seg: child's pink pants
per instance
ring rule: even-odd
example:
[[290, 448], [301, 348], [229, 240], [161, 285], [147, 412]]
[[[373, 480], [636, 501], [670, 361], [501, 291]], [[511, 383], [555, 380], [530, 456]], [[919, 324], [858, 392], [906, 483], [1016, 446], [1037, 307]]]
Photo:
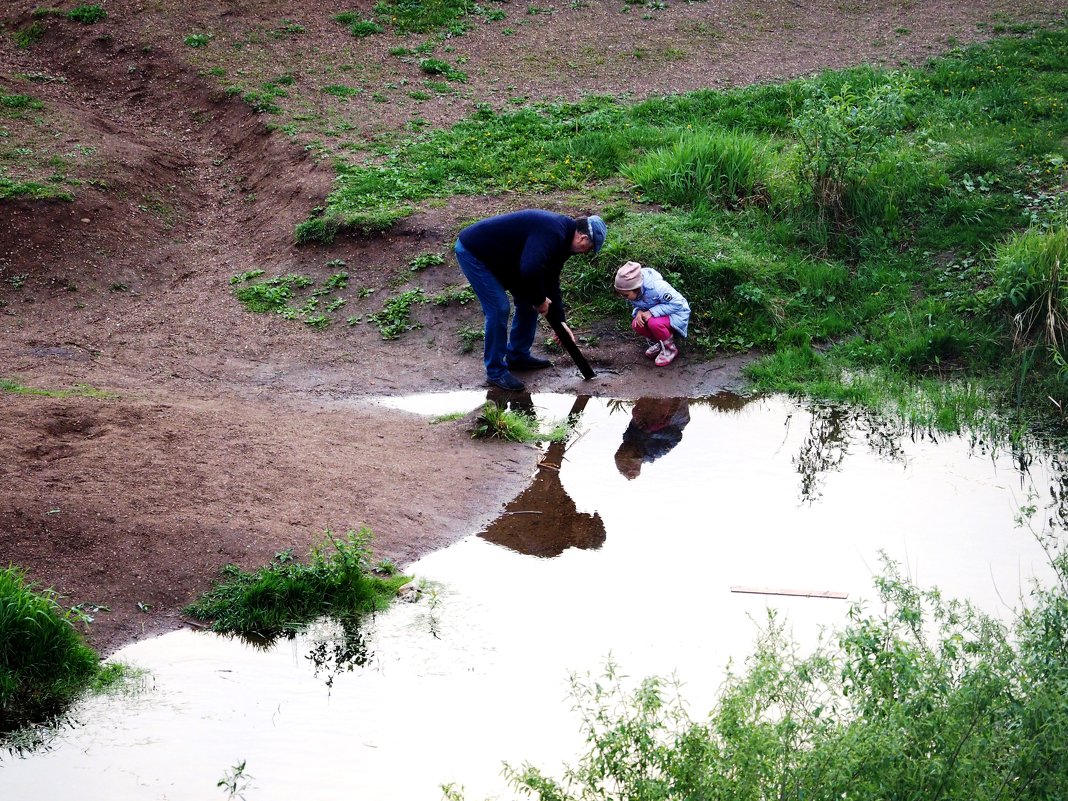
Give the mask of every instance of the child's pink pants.
[[650, 318], [644, 327], [640, 326], [636, 316], [632, 321], [632, 328], [635, 332], [652, 340], [665, 341], [672, 338], [672, 331], [670, 327], [670, 318], [666, 316]]

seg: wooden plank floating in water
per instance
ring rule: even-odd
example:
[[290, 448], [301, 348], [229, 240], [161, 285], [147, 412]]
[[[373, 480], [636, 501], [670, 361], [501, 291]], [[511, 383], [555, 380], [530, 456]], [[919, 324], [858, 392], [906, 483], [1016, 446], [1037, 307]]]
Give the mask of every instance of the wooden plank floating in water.
[[790, 589], [760, 588], [754, 587], [735, 586], [730, 588], [732, 593], [740, 593], [774, 595], [804, 597], [836, 599], [848, 599], [848, 593], [829, 591]]

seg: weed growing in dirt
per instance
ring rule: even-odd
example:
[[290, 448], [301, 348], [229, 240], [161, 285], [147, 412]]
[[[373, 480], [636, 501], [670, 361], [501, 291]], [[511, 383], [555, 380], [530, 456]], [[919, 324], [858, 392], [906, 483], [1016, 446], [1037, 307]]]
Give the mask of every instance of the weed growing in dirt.
[[455, 303], [462, 306], [475, 300], [476, 297], [472, 288], [467, 284], [448, 287], [428, 300], [439, 306], [445, 306]]
[[17, 47], [21, 49], [28, 49], [38, 42], [44, 36], [45, 30], [44, 26], [39, 22], [34, 22], [15, 31], [14, 36], [14, 40]]
[[305, 276], [294, 274], [287, 274], [237, 288], [234, 295], [250, 311], [256, 313], [278, 312], [286, 307], [295, 290], [309, 286], [314, 283], [311, 279]]
[[55, 200], [71, 202], [75, 199], [73, 193], [60, 189], [54, 185], [50, 186], [31, 181], [16, 181], [0, 176], [0, 200], [28, 199], [33, 200]]
[[409, 269], [413, 272], [420, 272], [433, 266], [437, 266], [445, 263], [445, 256], [439, 252], [423, 253], [408, 262]]
[[214, 37], [209, 33], [205, 33], [201, 32], [188, 35], [184, 38], [184, 43], [191, 48], [200, 48], [207, 47]]
[[328, 615], [343, 621], [357, 621], [367, 614], [385, 608], [401, 586], [409, 580], [406, 576], [377, 577], [371, 574], [369, 566], [371, 533], [367, 528], [337, 536], [328, 530], [321, 545], [312, 551], [306, 564], [287, 558], [280, 558], [250, 574], [231, 564], [224, 568], [221, 579], [200, 599], [186, 608], [186, 613], [209, 623], [212, 630], [265, 640], [295, 633], [317, 618]]
[[463, 412], [455, 412], [439, 415], [432, 418], [431, 417], [430, 424], [433, 425], [456, 421], [462, 419], [467, 415]]
[[466, 354], [474, 351], [476, 345], [484, 340], [484, 329], [475, 327], [462, 327], [458, 333], [461, 345], [460, 352]]
[[406, 291], [387, 300], [380, 311], [368, 316], [368, 321], [377, 326], [383, 340], [395, 340], [403, 333], [420, 327], [410, 321], [411, 308], [416, 304], [429, 302], [421, 288], [415, 288]]
[[538, 442], [556, 442], [565, 440], [570, 432], [567, 422], [554, 424], [549, 431], [542, 431], [539, 422], [535, 416], [506, 409], [489, 400], [485, 405], [477, 419], [472, 434], [473, 438], [502, 439], [510, 441], [527, 443]]

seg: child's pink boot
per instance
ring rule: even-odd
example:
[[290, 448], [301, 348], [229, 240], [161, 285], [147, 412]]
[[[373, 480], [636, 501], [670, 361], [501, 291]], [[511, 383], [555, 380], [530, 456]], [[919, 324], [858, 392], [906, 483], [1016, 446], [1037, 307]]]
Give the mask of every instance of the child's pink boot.
[[661, 346], [661, 342], [657, 340], [645, 350], [644, 354], [647, 358], [654, 359], [659, 355], [662, 349]]
[[671, 363], [677, 356], [679, 352], [677, 347], [674, 343], [672, 338], [661, 342], [661, 352], [655, 358], [655, 366], [665, 366]]

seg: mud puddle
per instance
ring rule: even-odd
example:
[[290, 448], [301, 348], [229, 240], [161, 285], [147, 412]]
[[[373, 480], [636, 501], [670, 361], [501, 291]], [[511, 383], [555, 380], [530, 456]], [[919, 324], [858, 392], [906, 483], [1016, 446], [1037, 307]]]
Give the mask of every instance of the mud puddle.
[[[429, 586], [417, 602], [397, 604], [353, 638], [325, 620], [301, 637], [265, 651], [228, 639], [186, 630], [132, 645], [114, 657], [150, 670], [148, 686], [139, 696], [92, 700], [76, 712], [77, 724], [56, 736], [48, 751], [0, 763], [0, 798], [225, 799], [216, 784], [236, 763], [246, 762], [248, 800], [349, 797], [437, 801], [442, 782], [463, 784], [470, 800], [504, 794], [500, 763], [529, 760], [553, 772], [579, 750], [578, 720], [567, 697], [569, 671], [600, 673], [609, 655], [630, 677], [676, 674], [696, 716], [711, 707], [728, 658], [743, 658], [769, 608], [784, 614], [802, 642], [842, 620], [851, 602], [874, 596], [871, 579], [883, 550], [913, 578], [1006, 616], [1033, 576], [1047, 576], [1042, 550], [1013, 519], [1035, 492], [1041, 506], [1063, 479], [1040, 458], [1023, 469], [1009, 454], [991, 455], [957, 437], [929, 439], [861, 414], [831, 407], [807, 407], [782, 398], [746, 399], [726, 394], [700, 400], [648, 399], [632, 403], [552, 395], [512, 398], [549, 421], [572, 415], [578, 431], [569, 443], [548, 446], [532, 483], [490, 527], [409, 567]], [[486, 400], [481, 392], [390, 400], [390, 406], [427, 416], [470, 411]]]

